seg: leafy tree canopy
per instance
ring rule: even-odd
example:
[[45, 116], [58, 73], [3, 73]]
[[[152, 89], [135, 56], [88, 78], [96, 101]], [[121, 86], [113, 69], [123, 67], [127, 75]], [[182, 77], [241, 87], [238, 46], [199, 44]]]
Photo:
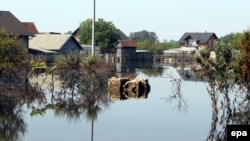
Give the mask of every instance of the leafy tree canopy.
[[240, 49], [240, 45], [239, 47], [243, 34], [244, 33], [239, 33], [240, 32], [236, 33], [231, 33], [224, 36], [220, 38], [219, 37], [219, 42], [221, 42], [225, 44], [225, 46], [226, 46], [230, 47], [229, 46], [233, 49], [238, 50]]
[[130, 33], [129, 37], [130, 39], [135, 41], [137, 42], [141, 42], [146, 40], [150, 40], [152, 42], [159, 42], [158, 39], [158, 38], [155, 32], [150, 32], [146, 30], [141, 30], [143, 31], [134, 32]]
[[[113, 23], [111, 22], [106, 21], [103, 19], [97, 19], [99, 20], [95, 22], [95, 46], [101, 47], [100, 48], [102, 53], [103, 52], [111, 52], [115, 50], [115, 48], [116, 44], [119, 39], [119, 37], [117, 29]], [[79, 37], [80, 35], [80, 43], [83, 44], [88, 44], [88, 45], [92, 44], [92, 19], [87, 19], [80, 24]]]
[[22, 63], [24, 63], [25, 57], [27, 51], [28, 50], [21, 47], [20, 48], [21, 42], [18, 37], [19, 36], [10, 35], [6, 35], [4, 30], [0, 30], [0, 70], [3, 69], [10, 69], [14, 67], [22, 66]]

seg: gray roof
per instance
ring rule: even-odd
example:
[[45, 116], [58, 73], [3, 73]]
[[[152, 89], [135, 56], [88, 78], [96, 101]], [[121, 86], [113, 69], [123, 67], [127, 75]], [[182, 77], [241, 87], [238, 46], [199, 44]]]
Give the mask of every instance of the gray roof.
[[35, 49], [38, 50], [42, 50], [40, 49], [47, 50], [60, 50], [60, 49], [64, 44], [65, 43], [66, 43], [68, 39], [72, 37], [72, 35], [68, 34], [35, 34], [36, 37], [32, 37], [34, 38], [30, 39], [29, 44], [29, 48]]
[[24, 36], [33, 36], [35, 35], [31, 33], [26, 26], [17, 19], [11, 12], [7, 11], [0, 11], [0, 29], [4, 29], [7, 34], [10, 34]]
[[38, 48], [29, 47], [30, 50], [33, 50], [42, 52], [48, 54], [57, 54], [59, 52], [47, 50], [46, 49]]
[[119, 29], [117, 29], [119, 37], [120, 37], [120, 40], [129, 40], [129, 37]]
[[184, 43], [186, 39], [190, 37], [196, 40], [200, 43], [205, 43], [203, 44], [207, 43], [212, 36], [215, 36], [216, 40], [217, 38], [217, 37], [215, 33], [210, 33], [206, 32], [202, 33], [194, 32], [195, 33], [188, 32], [190, 33], [184, 33], [184, 35], [180, 38], [179, 43]]

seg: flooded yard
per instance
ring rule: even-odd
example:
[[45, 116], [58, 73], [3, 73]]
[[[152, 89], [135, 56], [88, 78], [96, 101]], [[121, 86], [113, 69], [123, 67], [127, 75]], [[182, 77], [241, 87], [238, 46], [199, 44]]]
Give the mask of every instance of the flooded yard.
[[150, 91], [146, 97], [131, 97], [127, 99], [112, 98], [108, 97], [108, 87], [106, 83], [82, 81], [85, 84], [73, 85], [67, 84], [70, 89], [64, 89], [66, 84], [59, 82], [55, 76], [54, 86], [50, 85], [49, 81], [52, 77], [48, 76], [46, 81], [42, 81], [38, 76], [33, 78], [33, 82], [42, 87], [38, 87], [46, 95], [39, 100], [30, 102], [25, 102], [16, 109], [11, 109], [13, 112], [0, 111], [3, 113], [0, 120], [2, 126], [0, 129], [1, 134], [0, 138], [13, 140], [34, 141], [50, 141], [55, 140], [66, 141], [70, 140], [75, 141], [84, 141], [88, 140], [101, 141], [105, 140], [122, 141], [136, 141], [140, 140], [149, 141], [155, 140], [160, 141], [172, 140], [181, 141], [191, 140], [193, 141], [212, 140], [218, 135], [222, 137], [225, 135], [225, 124], [236, 121], [242, 121], [235, 119], [231, 120], [225, 113], [222, 107], [222, 112], [214, 113], [211, 98], [207, 91], [208, 83], [194, 79], [183, 79], [183, 75], [175, 68], [171, 66], [161, 66], [161, 67], [146, 69], [135, 69], [133, 73], [128, 75], [134, 78], [147, 79], [150, 86]]

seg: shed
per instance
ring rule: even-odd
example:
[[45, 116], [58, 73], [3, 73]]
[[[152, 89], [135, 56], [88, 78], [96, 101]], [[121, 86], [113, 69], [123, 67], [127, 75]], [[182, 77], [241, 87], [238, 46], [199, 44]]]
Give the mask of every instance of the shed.
[[135, 41], [129, 40], [118, 40], [117, 49], [117, 60], [118, 62], [129, 61], [136, 61], [136, 49], [137, 45]]

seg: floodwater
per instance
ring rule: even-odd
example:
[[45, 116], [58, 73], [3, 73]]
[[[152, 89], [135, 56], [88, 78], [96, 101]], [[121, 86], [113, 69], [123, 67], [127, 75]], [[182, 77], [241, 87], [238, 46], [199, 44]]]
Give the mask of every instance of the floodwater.
[[[177, 72], [171, 67], [165, 67], [164, 72], [162, 76], [150, 77], [137, 70], [136, 69], [137, 78], [148, 79], [151, 89], [147, 99], [114, 100], [109, 107], [105, 108], [99, 113], [97, 118], [94, 122], [93, 136], [93, 140], [98, 141], [109, 140], [118, 141], [136, 141], [140, 140], [149, 141], [155, 140], [159, 141], [174, 140], [194, 140], [205, 140], [210, 130], [211, 118], [211, 106], [205, 83], [201, 82], [187, 81], [183, 81], [181, 87], [182, 93], [182, 97], [172, 98], [171, 102], [167, 100], [173, 94], [172, 83], [168, 75], [171, 74], [176, 78], [180, 78]], [[87, 119], [84, 113], [76, 119], [69, 119], [64, 115], [56, 116], [52, 110], [48, 110], [43, 116], [30, 117], [30, 110], [27, 109], [24, 118], [28, 126], [24, 139], [26, 141], [34, 141], [55, 140], [66, 141], [70, 140], [79, 141], [91, 140], [91, 126], [92, 122]], [[182, 99], [182, 103], [178, 102]], [[179, 103], [181, 106], [177, 107]]]
[[[168, 66], [158, 67], [158, 73], [148, 73], [151, 69], [134, 69], [133, 76], [142, 79], [147, 79], [151, 89], [146, 98], [132, 98], [124, 100], [119, 99], [107, 99], [107, 87], [95, 93], [102, 94], [94, 97], [74, 94], [69, 90], [67, 96], [58, 94], [62, 91], [59, 86], [53, 87], [52, 91], [46, 88], [47, 86], [42, 88], [46, 95], [45, 101], [32, 103], [34, 105], [23, 104], [20, 112], [16, 115], [18, 117], [14, 125], [8, 131], [15, 131], [14, 135], [18, 136], [12, 140], [33, 141], [84, 141], [88, 140], [99, 141], [154, 141], [202, 141], [213, 138], [212, 136], [219, 132], [224, 128], [216, 126], [218, 121], [214, 119], [210, 97], [207, 91], [208, 83], [193, 79], [184, 79], [175, 67]], [[1, 138], [7, 138], [12, 135], [5, 129], [1, 128]], [[63, 99], [69, 99], [74, 97], [73, 104], [65, 106]], [[88, 100], [82, 102], [83, 98]], [[74, 89], [75, 92], [80, 89]]]

